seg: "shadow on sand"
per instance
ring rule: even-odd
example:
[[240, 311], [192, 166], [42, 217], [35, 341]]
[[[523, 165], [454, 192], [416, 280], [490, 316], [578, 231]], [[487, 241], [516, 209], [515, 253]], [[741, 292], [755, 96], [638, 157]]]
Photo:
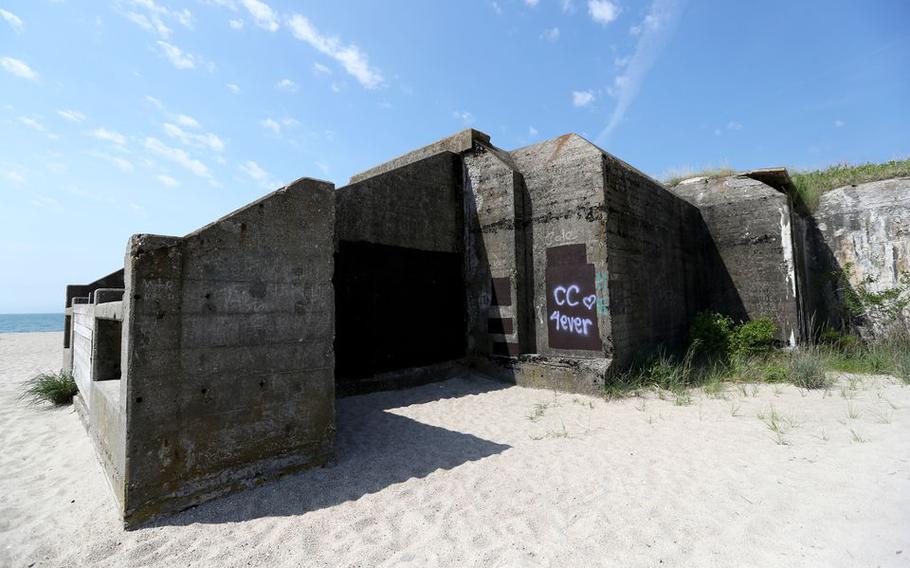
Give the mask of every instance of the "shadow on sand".
[[439, 469], [446, 470], [506, 451], [510, 446], [491, 442], [474, 436], [429, 425], [392, 413], [387, 410], [445, 399], [480, 394], [507, 388], [511, 385], [472, 375], [406, 390], [380, 392], [337, 400], [337, 431], [335, 458], [324, 467], [287, 476], [262, 486], [218, 499], [139, 527], [176, 526], [198, 523], [211, 524], [242, 521], [256, 518], [299, 515], [361, 498], [412, 478], [422, 478]]

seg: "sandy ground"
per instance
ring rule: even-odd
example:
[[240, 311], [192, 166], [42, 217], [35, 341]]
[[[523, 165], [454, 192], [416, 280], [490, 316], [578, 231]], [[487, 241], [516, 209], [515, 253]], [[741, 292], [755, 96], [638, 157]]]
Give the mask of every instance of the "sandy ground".
[[[616, 402], [507, 386], [475, 376], [408, 390], [339, 400], [337, 458], [329, 467], [304, 473], [194, 508], [150, 527], [128, 532], [122, 530], [92, 447], [72, 409], [47, 410], [25, 407], [15, 400], [18, 382], [39, 370], [59, 366], [61, 334], [0, 334], [0, 566], [468, 566], [910, 566], [910, 389], [884, 377], [841, 378], [839, 386], [825, 393], [764, 385], [729, 389], [721, 399], [696, 393], [687, 407], [653, 396]], [[782, 439], [767, 427], [773, 419], [781, 425]]]

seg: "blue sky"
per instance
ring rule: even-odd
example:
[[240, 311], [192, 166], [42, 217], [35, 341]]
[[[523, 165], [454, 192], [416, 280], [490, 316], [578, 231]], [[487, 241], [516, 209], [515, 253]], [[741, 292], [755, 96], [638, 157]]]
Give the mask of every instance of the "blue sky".
[[65, 283], [90, 281], [121, 266], [127, 237], [135, 232], [182, 235], [300, 176], [318, 177], [343, 185], [351, 174], [468, 126], [487, 132], [495, 144], [508, 150], [573, 131], [655, 177], [704, 166], [811, 168], [838, 162], [879, 161], [910, 156], [910, 1], [851, 1], [513, 0], [334, 2], [259, 0], [0, 0], [0, 313], [61, 311]]

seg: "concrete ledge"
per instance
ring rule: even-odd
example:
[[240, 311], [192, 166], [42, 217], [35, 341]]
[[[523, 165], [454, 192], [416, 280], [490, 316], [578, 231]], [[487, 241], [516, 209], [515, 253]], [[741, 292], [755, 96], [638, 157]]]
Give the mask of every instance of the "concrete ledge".
[[100, 303], [95, 305], [94, 313], [95, 319], [105, 319], [121, 321], [123, 320], [123, 301], [114, 301], [112, 302]]
[[614, 360], [607, 358], [595, 358], [591, 359], [581, 358], [551, 357], [535, 355], [522, 355], [516, 358], [502, 357], [483, 358], [479, 357], [471, 358], [470, 365], [481, 372], [494, 378], [525, 387], [545, 389], [598, 396], [602, 394], [607, 377]]
[[[138, 528], [159, 517], [178, 512], [213, 499], [246, 489], [259, 486], [284, 476], [324, 465], [334, 455], [329, 444], [329, 450], [320, 452], [302, 448], [284, 456], [266, 459], [223, 471], [203, 479], [197, 479], [182, 485], [179, 491], [155, 500], [144, 502], [125, 512], [124, 517], [124, 528], [129, 530]], [[167, 524], [166, 520], [161, 524]]]
[[484, 133], [473, 129], [465, 129], [451, 136], [442, 139], [416, 150], [409, 152], [391, 160], [352, 176], [349, 183], [353, 184], [369, 178], [415, 162], [433, 155], [447, 151], [457, 154], [472, 149], [475, 141], [490, 145], [490, 136]]

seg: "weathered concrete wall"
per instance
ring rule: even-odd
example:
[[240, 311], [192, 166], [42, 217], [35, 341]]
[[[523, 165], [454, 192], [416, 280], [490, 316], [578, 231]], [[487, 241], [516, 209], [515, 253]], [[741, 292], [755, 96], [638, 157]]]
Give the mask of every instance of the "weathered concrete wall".
[[608, 276], [604, 274], [609, 284], [609, 309], [611, 318], [616, 365], [621, 368], [628, 366], [638, 356], [652, 355], [659, 346], [678, 347], [686, 342], [690, 320], [704, 305], [704, 269], [713, 263], [707, 231], [698, 209], [668, 191], [659, 183], [614, 157], [603, 154], [607, 218], [605, 239], [609, 257]]
[[530, 264], [526, 239], [527, 196], [523, 177], [508, 154], [478, 143], [474, 149], [463, 154], [464, 175], [465, 261], [464, 269], [467, 303], [468, 351], [475, 355], [513, 356], [536, 351], [536, 342], [533, 336], [534, 323], [527, 269]]
[[126, 375], [120, 392], [126, 414], [124, 519], [128, 525], [185, 507], [280, 474], [323, 463], [331, 456], [334, 438], [333, 291], [331, 284], [333, 261], [334, 190], [332, 184], [303, 178], [183, 238], [137, 235], [130, 240], [126, 258], [123, 359]]
[[63, 361], [62, 368], [66, 371], [72, 371], [74, 362], [72, 344], [74, 340], [73, 331], [73, 311], [74, 299], [81, 298], [85, 302], [89, 302], [95, 291], [99, 289], [122, 289], [124, 285], [124, 272], [122, 268], [89, 284], [80, 285], [72, 284], [66, 286], [65, 301], [64, 340]]
[[428, 365], [462, 357], [465, 352], [465, 303], [462, 270], [463, 239], [462, 172], [458, 155], [444, 151], [338, 189], [336, 193], [336, 355], [338, 384], [368, 380], [383, 373]]
[[611, 319], [602, 278], [608, 268], [605, 228], [604, 174], [602, 152], [596, 147], [577, 135], [570, 134], [511, 152], [514, 161], [523, 175], [528, 194], [529, 212], [526, 231], [532, 264], [528, 269], [534, 308], [534, 335], [536, 339], [536, 354], [555, 357], [592, 358], [612, 358], [613, 352]]
[[72, 284], [66, 286], [66, 296], [65, 307], [71, 307], [73, 304], [73, 299], [79, 297], [89, 297], [95, 290], [103, 288], [120, 289], [124, 288], [124, 269], [119, 269], [89, 284], [80, 285]]
[[[825, 305], [825, 314], [833, 325], [853, 318], [843, 307], [843, 295], [837, 292], [835, 281], [831, 276], [833, 272], [849, 269], [847, 278], [854, 289], [863, 286], [870, 292], [880, 292], [898, 287], [902, 276], [910, 273], [910, 178], [905, 177], [839, 188], [822, 195], [815, 217], [816, 228], [816, 255], [813, 263], [818, 281], [819, 290]], [[885, 322], [860, 321], [862, 333], [870, 335], [884, 331]], [[910, 309], [904, 313], [904, 326], [910, 329]]]
[[471, 150], [476, 142], [490, 145], [490, 139], [488, 135], [473, 129], [465, 129], [451, 136], [447, 137], [388, 161], [360, 173], [353, 175], [350, 181], [352, 185], [371, 177], [394, 170], [435, 155], [447, 152], [457, 154]]
[[359, 241], [429, 251], [460, 252], [462, 247], [461, 172], [458, 156], [450, 152], [442, 152], [341, 188], [336, 191], [336, 241]]
[[93, 443], [109, 484], [118, 501], [122, 503], [124, 490], [123, 476], [125, 461], [125, 417], [120, 398], [120, 376], [122, 301], [104, 303], [82, 304], [78, 303], [69, 308], [74, 318], [74, 364], [73, 373], [80, 391], [74, 401], [74, 406]]
[[798, 240], [794, 240], [793, 213], [789, 197], [785, 193], [754, 179], [742, 175], [715, 179], [699, 178], [672, 188], [676, 194], [698, 207], [722, 262], [719, 268], [708, 263], [707, 285], [708, 300], [707, 308], [743, 321], [765, 317], [775, 322], [778, 330], [777, 340], [794, 346], [801, 336], [801, 318], [798, 289]]
[[72, 373], [80, 392], [84, 398], [85, 405], [90, 407], [91, 403], [92, 359], [92, 352], [94, 328], [94, 304], [77, 304], [72, 307], [73, 318], [72, 331]]

